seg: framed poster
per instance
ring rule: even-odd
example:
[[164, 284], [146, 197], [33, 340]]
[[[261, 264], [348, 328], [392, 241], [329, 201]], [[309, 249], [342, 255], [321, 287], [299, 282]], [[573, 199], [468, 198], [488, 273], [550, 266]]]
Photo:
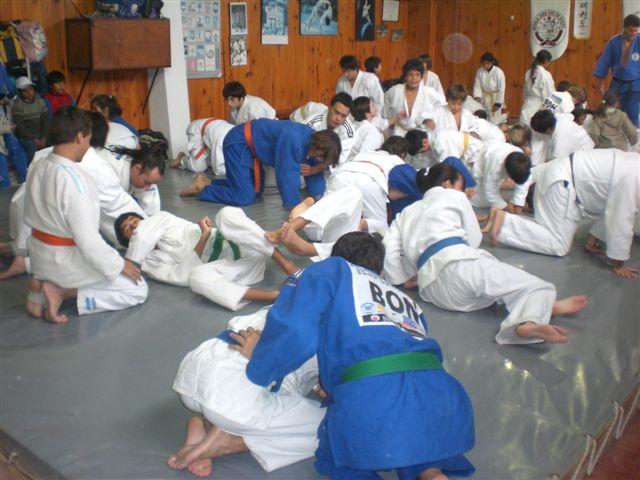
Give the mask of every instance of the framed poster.
[[209, 78], [222, 76], [221, 51], [220, 19], [221, 7], [220, 0], [180, 0], [183, 30], [183, 43], [187, 66], [187, 78]]
[[262, 0], [261, 17], [261, 32], [262, 44], [288, 44], [288, 0]]
[[247, 24], [247, 8], [246, 3], [230, 3], [230, 7], [229, 11], [230, 17], [230, 35], [247, 35], [248, 31]]
[[375, 23], [375, 0], [356, 0], [355, 6], [356, 8], [356, 40], [374, 41], [376, 36]]
[[399, 0], [383, 0], [383, 6], [382, 21], [397, 22], [399, 19], [399, 12], [400, 4]]
[[338, 17], [338, 10], [337, 6], [338, 0], [300, 0], [300, 35], [337, 35]]

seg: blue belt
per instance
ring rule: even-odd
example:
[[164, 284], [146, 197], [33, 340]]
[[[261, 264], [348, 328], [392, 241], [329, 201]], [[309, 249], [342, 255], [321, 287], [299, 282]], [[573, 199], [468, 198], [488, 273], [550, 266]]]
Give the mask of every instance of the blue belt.
[[467, 244], [461, 237], [448, 237], [437, 242], [428, 247], [420, 256], [417, 261], [417, 265], [419, 270], [427, 261], [427, 260], [440, 251], [450, 246], [460, 244]]

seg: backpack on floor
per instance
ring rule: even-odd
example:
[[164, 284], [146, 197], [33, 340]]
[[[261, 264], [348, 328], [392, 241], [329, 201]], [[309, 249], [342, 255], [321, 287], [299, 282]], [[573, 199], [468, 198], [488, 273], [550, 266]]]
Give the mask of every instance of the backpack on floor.
[[144, 1], [142, 0], [96, 0], [96, 8], [98, 12], [109, 15], [113, 15], [120, 18], [137, 18], [141, 17], [141, 8]]
[[24, 21], [16, 20], [11, 23], [20, 41], [25, 57], [32, 62], [40, 62], [47, 56], [48, 50], [46, 36], [40, 23], [33, 21]]
[[25, 56], [19, 39], [13, 26], [8, 22], [2, 22], [0, 25], [0, 58], [4, 64], [8, 67], [13, 64], [21, 62], [25, 59]]

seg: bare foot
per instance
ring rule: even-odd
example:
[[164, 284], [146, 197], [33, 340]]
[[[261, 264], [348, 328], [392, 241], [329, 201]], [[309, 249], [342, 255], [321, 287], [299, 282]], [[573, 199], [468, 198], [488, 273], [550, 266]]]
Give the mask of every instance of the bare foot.
[[448, 480], [447, 476], [443, 474], [441, 470], [436, 468], [431, 468], [424, 471], [419, 475], [418, 480]]
[[177, 156], [170, 164], [170, 168], [179, 168], [181, 165], [182, 160], [185, 156], [185, 153], [183, 152], [179, 152]]
[[181, 448], [167, 459], [167, 465], [173, 469], [182, 469], [186, 467], [178, 465], [178, 458], [185, 455], [189, 450], [202, 441], [205, 437], [206, 433], [202, 419], [197, 416], [193, 416], [188, 420], [185, 441]]
[[497, 211], [497, 209], [492, 208], [489, 213], [489, 214], [486, 219], [487, 222], [483, 228], [481, 229], [482, 233], [487, 233], [490, 231], [494, 221]]
[[497, 245], [498, 241], [497, 240], [498, 235], [502, 227], [506, 214], [503, 210], [496, 210], [494, 218], [491, 227], [490, 231], [491, 239], [493, 245]]
[[28, 285], [29, 293], [25, 305], [25, 309], [27, 310], [28, 314], [34, 317], [38, 318], [42, 318], [43, 314], [42, 311], [43, 307], [41, 299], [42, 293], [42, 286], [40, 281], [32, 277]]
[[207, 186], [211, 185], [212, 181], [206, 176], [202, 174], [199, 174], [191, 185], [181, 191], [180, 194], [181, 197], [197, 196]]
[[0, 280], [4, 280], [21, 274], [26, 272], [26, 266], [25, 257], [17, 254], [14, 258], [11, 264], [8, 269], [0, 273]]
[[314, 197], [307, 197], [294, 207], [292, 209], [289, 216], [290, 221], [294, 220], [315, 203]]
[[604, 254], [605, 250], [602, 245], [599, 239], [592, 235], [590, 235], [585, 244], [584, 248], [587, 252], [595, 254]]
[[283, 242], [289, 251], [292, 253], [303, 256], [314, 256], [318, 254], [314, 246], [300, 237], [294, 229], [290, 228], [290, 224], [284, 223], [282, 229], [282, 233], [281, 237]]
[[242, 437], [229, 434], [221, 430], [217, 426], [213, 425], [206, 434], [203, 440], [183, 455], [177, 457], [177, 462], [183, 469], [189, 466], [195, 461], [208, 458], [213, 459], [225, 455], [249, 451]]
[[212, 466], [212, 461], [209, 457], [204, 459], [200, 459], [193, 462], [187, 467], [187, 470], [194, 475], [202, 478], [211, 476]]
[[42, 290], [45, 297], [47, 310], [45, 316], [46, 320], [53, 323], [65, 323], [68, 319], [66, 315], [62, 315], [58, 313], [59, 308], [64, 298], [65, 290], [62, 288], [48, 281], [44, 281], [42, 284]]
[[265, 236], [269, 242], [273, 243], [275, 245], [279, 244], [281, 241], [281, 228], [278, 228], [278, 229], [270, 231], [265, 231]]
[[574, 314], [582, 310], [586, 307], [588, 302], [587, 297], [583, 295], [573, 296], [560, 300], [556, 301], [553, 306], [552, 315], [567, 315]]
[[563, 328], [553, 325], [543, 325], [530, 322], [525, 322], [517, 327], [515, 331], [518, 336], [525, 338], [537, 338], [550, 343], [566, 343], [568, 340], [568, 332]]

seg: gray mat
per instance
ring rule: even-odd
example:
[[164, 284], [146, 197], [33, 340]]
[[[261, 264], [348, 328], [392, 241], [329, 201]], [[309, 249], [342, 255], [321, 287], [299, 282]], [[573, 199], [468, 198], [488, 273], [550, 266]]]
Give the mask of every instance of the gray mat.
[[[73, 303], [66, 303], [63, 311], [71, 316], [67, 325], [52, 325], [26, 316], [23, 310], [26, 276], [0, 283], [0, 388], [0, 428], [61, 474], [71, 479], [193, 478], [187, 473], [173, 471], [165, 466], [165, 458], [180, 445], [189, 413], [170, 389], [179, 362], [187, 352], [222, 330], [232, 313], [187, 290], [150, 281], [149, 299], [143, 306], [121, 312], [76, 317]], [[634, 375], [640, 367], [640, 282], [616, 278], [607, 270], [602, 259], [587, 255], [580, 247], [587, 233], [581, 232], [570, 255], [561, 259], [483, 245], [499, 258], [555, 283], [560, 297], [583, 293], [589, 296], [589, 307], [576, 317], [559, 319], [558, 323], [570, 330], [571, 339], [568, 345], [498, 346], [493, 339], [503, 311], [498, 306], [470, 314], [446, 312], [421, 301], [433, 336], [442, 344], [447, 369], [465, 385], [473, 401], [476, 416], [477, 444], [469, 456], [477, 468], [477, 479], [545, 478], [570, 468], [584, 448], [584, 433], [595, 434], [612, 415], [611, 401], [624, 399], [638, 382]], [[215, 460], [212, 479], [317, 479], [311, 459], [266, 475], [248, 453]], [[194, 221], [204, 214], [214, 215], [220, 206], [177, 197], [177, 192], [192, 179], [188, 173], [171, 171], [161, 186], [164, 209]], [[285, 216], [278, 195], [271, 194], [244, 210], [266, 229], [278, 226]], [[7, 238], [9, 189], [0, 190], [0, 238]], [[261, 285], [272, 289], [284, 280], [284, 275], [271, 264]], [[640, 249], [636, 239], [631, 264], [640, 265]], [[255, 303], [236, 313], [247, 314], [260, 308]]]

